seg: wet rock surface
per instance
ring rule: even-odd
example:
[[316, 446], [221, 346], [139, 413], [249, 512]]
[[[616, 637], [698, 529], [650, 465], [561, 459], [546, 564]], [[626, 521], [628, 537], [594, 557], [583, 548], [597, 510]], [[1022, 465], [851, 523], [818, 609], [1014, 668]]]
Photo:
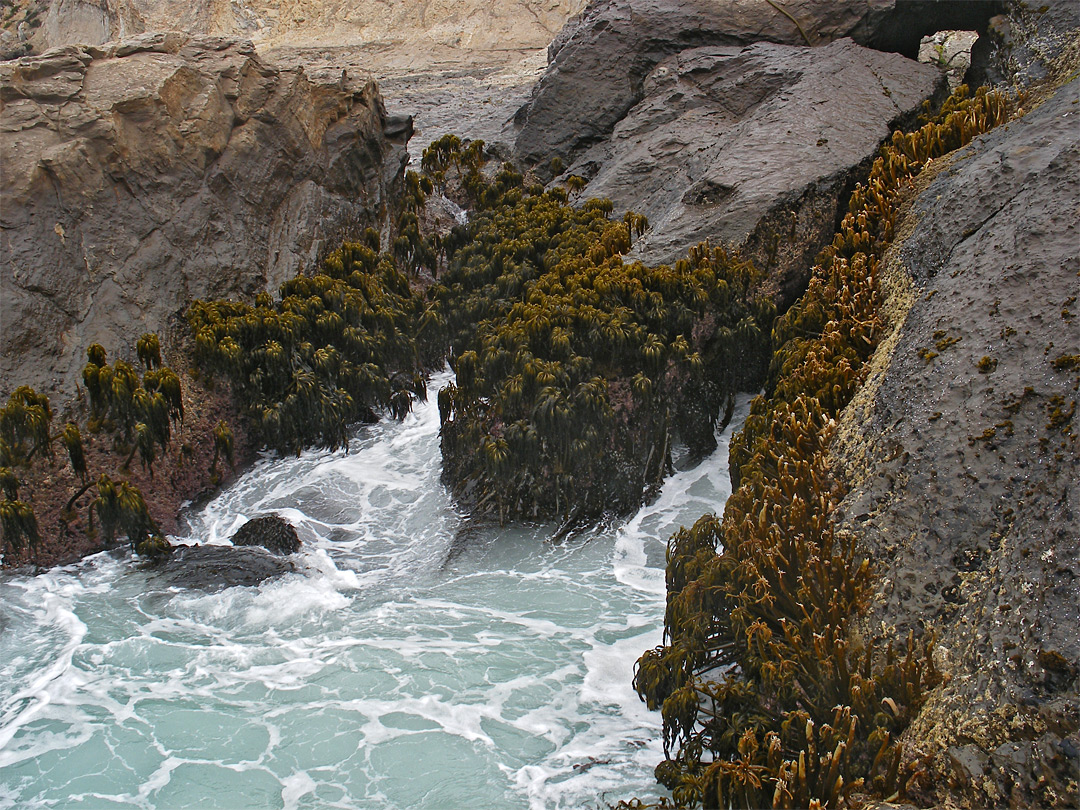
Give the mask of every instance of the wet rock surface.
[[975, 43], [972, 53], [973, 69], [969, 81], [975, 84], [999, 83], [1022, 87], [1045, 79], [1055, 63], [1069, 48], [1075, 48], [1075, 32], [1080, 26], [1080, 5], [1072, 0], [1052, 0], [1035, 4], [1010, 0], [1000, 14], [991, 18], [984, 36]]
[[71, 46], [0, 65], [0, 131], [4, 169], [0, 192], [0, 389], [26, 383], [46, 392], [72, 392], [88, 344], [98, 342], [110, 349], [131, 343], [142, 333], [160, 330], [195, 297], [253, 296], [306, 268], [347, 234], [379, 223], [404, 163], [407, 123], [388, 121], [375, 85], [363, 81], [313, 84], [301, 70], [280, 70], [260, 60], [249, 42], [158, 33], [97, 48]]
[[644, 83], [645, 97], [617, 124], [610, 138], [582, 154], [568, 172], [592, 178], [581, 197], [610, 197], [618, 211], [629, 209], [649, 217], [650, 231], [635, 246], [632, 255], [651, 264], [672, 263], [685, 254], [686, 248], [704, 240], [747, 247], [745, 253], [774, 278], [782, 307], [788, 305], [802, 292], [816, 253], [830, 239], [855, 175], [866, 168], [893, 127], [914, 121], [924, 101], [945, 88], [939, 69], [896, 55], [869, 50], [847, 39], [816, 48], [760, 43], [744, 47], [706, 47], [686, 50], [661, 62]]
[[168, 585], [211, 592], [234, 586], [255, 586], [267, 580], [297, 570], [292, 562], [259, 547], [239, 547], [212, 545], [177, 546], [156, 575]]
[[294, 553], [300, 550], [301, 544], [295, 529], [288, 521], [277, 515], [267, 515], [250, 520], [238, 529], [231, 539], [234, 546], [258, 546], [264, 548], [274, 554], [283, 555]]
[[983, 29], [990, 16], [1004, 7], [998, 2], [943, 3], [890, 0], [872, 3], [849, 0], [839, 2], [743, 0], [721, 4], [667, 0], [602, 0], [591, 3], [583, 13], [569, 23], [549, 47], [549, 66], [529, 102], [517, 115], [516, 156], [523, 165], [545, 167], [556, 155], [568, 164], [584, 149], [607, 137], [615, 126], [643, 96], [645, 80], [660, 61], [685, 49], [708, 45], [739, 46], [761, 41], [814, 47], [846, 36], [879, 50], [900, 52], [915, 59], [921, 36], [943, 29]]
[[945, 678], [906, 732], [913, 755], [930, 758], [924, 801], [959, 800], [970, 806], [1043, 806], [1076, 803], [1077, 699], [1080, 662], [1080, 552], [1080, 477], [1076, 411], [1080, 381], [1080, 330], [1076, 322], [1080, 228], [1080, 127], [1076, 126], [1080, 81], [1075, 79], [1025, 117], [981, 137], [954, 157], [917, 199], [901, 228], [902, 240], [889, 256], [885, 282], [895, 331], [878, 350], [869, 379], [843, 416], [837, 460], [853, 487], [842, 507], [842, 529], [856, 533], [869, 551], [881, 583], [863, 624], [869, 634], [884, 623], [906, 631], [938, 633], [935, 661]]

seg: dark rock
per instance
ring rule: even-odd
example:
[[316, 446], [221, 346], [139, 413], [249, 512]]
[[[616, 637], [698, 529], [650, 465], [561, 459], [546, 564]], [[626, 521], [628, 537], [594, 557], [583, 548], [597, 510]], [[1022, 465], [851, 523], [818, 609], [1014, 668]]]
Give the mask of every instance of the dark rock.
[[566, 26], [549, 48], [549, 65], [527, 105], [518, 110], [515, 154], [522, 166], [536, 167], [543, 178], [553, 156], [570, 164], [582, 150], [605, 138], [642, 96], [644, 83], [658, 62], [687, 48], [709, 45], [740, 46], [763, 41], [793, 45], [820, 45], [847, 36], [876, 49], [899, 52], [915, 59], [921, 36], [946, 28], [984, 30], [989, 17], [1005, 8], [1001, 2], [946, 2], [891, 0], [869, 3], [864, 0], [843, 0], [826, 3], [815, 0], [785, 0], [781, 3], [756, 0], [718, 4], [699, 0], [692, 2], [669, 0], [596, 0]]
[[410, 130], [405, 120], [388, 121], [374, 83], [314, 84], [301, 69], [280, 70], [258, 58], [250, 42], [158, 33], [99, 47], [68, 46], [0, 65], [0, 198], [0, 395], [23, 382], [45, 392], [73, 393], [89, 343], [99, 342], [115, 357], [145, 332], [161, 330], [196, 297], [250, 297], [310, 267], [345, 235], [380, 223], [407, 157], [402, 142]]
[[168, 585], [212, 592], [232, 586], [255, 586], [271, 578], [296, 571], [293, 563], [262, 548], [254, 547], [240, 548], [216, 545], [196, 545], [192, 546], [178, 546], [160, 567], [158, 576], [165, 580]]
[[[1080, 126], [1076, 126], [1080, 80], [1075, 78], [1024, 117], [992, 130], [943, 163], [896, 230], [902, 236], [887, 255], [880, 286], [889, 293], [884, 310], [897, 331], [883, 340], [864, 388], [843, 414], [838, 428], [837, 466], [852, 485], [843, 506], [845, 515], [872, 514], [864, 523], [840, 522], [840, 531], [855, 531], [877, 570], [878, 586], [863, 628], [867, 635], [884, 626], [921, 633], [937, 615], [935, 661], [945, 680], [905, 732], [914, 756], [928, 756], [926, 805], [957, 801], [949, 780], [964, 798], [962, 806], [997, 806], [1005, 799], [1023, 807], [1076, 803], [1075, 771], [1062, 777], [1055, 736], [1076, 731], [1077, 665], [1080, 660], [1080, 582], [1072, 572], [1080, 570], [1080, 459], [1074, 410], [1080, 375], [1067, 358], [1080, 354], [1080, 331], [1076, 326], [1080, 192]], [[885, 467], [897, 482], [886, 499], [877, 500], [867, 485]], [[992, 375], [980, 371], [980, 359], [988, 356], [997, 362]], [[936, 345], [945, 347], [928, 361], [918, 351]]]
[[661, 62], [644, 82], [644, 97], [615, 127], [609, 139], [585, 152], [569, 172], [579, 174], [588, 163], [599, 168], [580, 197], [608, 197], [619, 211], [630, 209], [649, 217], [650, 230], [630, 255], [652, 264], [673, 262], [701, 240], [747, 247], [747, 255], [778, 279], [781, 306], [789, 305], [805, 285], [806, 273], [819, 249], [833, 236], [839, 207], [844, 204], [856, 171], [869, 164], [892, 127], [913, 120], [924, 100], [945, 87], [940, 71], [897, 55], [872, 51], [845, 39], [817, 48], [761, 43], [745, 47], [706, 47], [686, 50]]
[[277, 515], [267, 515], [250, 520], [238, 529], [231, 539], [234, 546], [260, 546], [275, 554], [281, 555], [294, 553], [300, 550], [301, 544], [295, 529], [288, 521]]
[[1051, 0], [1047, 2], [1029, 3], [1018, 0], [1011, 0], [1006, 5], [1008, 11], [991, 18], [986, 33], [975, 44], [972, 51], [972, 63], [966, 79], [972, 86], [987, 84], [1002, 84], [1014, 87], [1022, 87], [1045, 78], [1051, 66], [1075, 40], [1075, 32], [1080, 26], [1080, 4], [1072, 0]]

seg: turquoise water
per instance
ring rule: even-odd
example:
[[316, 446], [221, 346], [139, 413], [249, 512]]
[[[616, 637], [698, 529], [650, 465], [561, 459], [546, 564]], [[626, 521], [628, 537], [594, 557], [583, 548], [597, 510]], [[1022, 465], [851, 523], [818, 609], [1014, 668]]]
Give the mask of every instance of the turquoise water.
[[223, 543], [249, 517], [276, 511], [296, 525], [306, 548], [296, 558], [301, 571], [257, 588], [231, 588], [211, 595], [169, 587], [125, 556], [102, 554], [38, 577], [0, 577], [0, 807], [291, 808], [580, 808], [657, 795], [651, 770], [662, 757], [658, 714], [646, 711], [629, 686], [639, 653], [661, 641], [664, 541], [675, 528], [722, 506], [729, 492], [725, 436], [713, 457], [669, 479], [659, 499], [631, 519], [553, 544], [551, 526], [468, 529], [439, 482], [438, 415], [433, 396], [405, 420], [363, 428], [346, 454], [312, 452], [295, 459], [262, 461], [190, 520], [176, 541]]

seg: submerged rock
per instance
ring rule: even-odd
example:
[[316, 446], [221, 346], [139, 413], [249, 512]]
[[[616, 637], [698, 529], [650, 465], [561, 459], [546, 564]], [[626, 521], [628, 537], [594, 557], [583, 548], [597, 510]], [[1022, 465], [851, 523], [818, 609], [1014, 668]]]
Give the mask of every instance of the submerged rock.
[[290, 561], [259, 547], [236, 548], [231, 546], [209, 545], [177, 546], [160, 568], [158, 576], [172, 586], [209, 591], [214, 591], [235, 586], [255, 586], [271, 578], [296, 571], [295, 565]]
[[250, 520], [238, 529], [231, 539], [234, 546], [260, 546], [277, 555], [284, 555], [294, 553], [300, 550], [301, 544], [295, 529], [288, 521], [278, 515], [267, 515]]
[[407, 122], [388, 121], [374, 83], [312, 83], [302, 69], [281, 70], [260, 60], [250, 42], [175, 34], [150, 34], [100, 47], [69, 46], [0, 65], [0, 155], [4, 168], [0, 189], [0, 379], [31, 385], [43, 392], [72, 393], [87, 345], [124, 346], [145, 332], [162, 330], [193, 298], [250, 297], [311, 266], [346, 233], [380, 223], [406, 160]]

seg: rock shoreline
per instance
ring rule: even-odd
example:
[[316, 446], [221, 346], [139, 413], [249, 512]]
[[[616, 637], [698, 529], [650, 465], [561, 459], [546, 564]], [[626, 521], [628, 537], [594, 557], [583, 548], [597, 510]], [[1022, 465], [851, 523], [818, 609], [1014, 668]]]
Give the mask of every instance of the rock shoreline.
[[1075, 122], [1080, 80], [1073, 79], [1020, 119], [981, 138], [951, 159], [915, 200], [907, 215], [906, 233], [887, 262], [894, 334], [860, 393], [841, 419], [834, 456], [853, 488], [841, 506], [840, 530], [856, 534], [875, 562], [880, 583], [861, 621], [864, 630], [887, 623], [901, 634], [936, 627], [938, 667], [947, 681], [933, 693], [907, 733], [915, 756], [929, 757], [932, 776], [924, 800], [942, 802], [954, 794], [970, 806], [1009, 804], [1052, 806], [1075, 799], [1075, 751], [1080, 739], [1076, 720], [1078, 641], [1074, 629], [1080, 617], [1080, 514], [1080, 468], [1074, 414], [1080, 371], [1067, 358], [1080, 354], [1073, 315], [1080, 265], [1076, 211], [1080, 209], [1080, 129]]
[[[886, 333], [851, 404], [818, 433], [839, 432], [813, 482], [846, 493], [827, 523], [848, 556], [866, 554], [873, 575], [867, 600], [836, 640], [856, 646], [879, 634], [913, 639], [904, 673], [919, 694], [862, 712], [882, 726], [902, 730], [903, 763], [912, 802], [960, 807], [1075, 804], [1080, 646], [1075, 637], [1080, 588], [1076, 422], [1080, 361], [1076, 332], [1079, 80], [1048, 90], [1080, 65], [1076, 4], [1058, 2], [1037, 11], [1016, 3], [964, 4], [967, 22], [981, 31], [973, 73], [1009, 83], [1051, 79], [1022, 103], [1027, 113], [930, 168], [900, 222], [880, 280]], [[41, 156], [18, 165], [0, 190], [27, 206], [2, 215], [4, 327], [0, 373], [5, 384], [25, 366], [45, 389], [72, 386], [71, 359], [90, 339], [115, 342], [166, 321], [191, 296], [251, 295], [318, 258], [322, 246], [356, 223], [382, 225], [400, 173], [410, 126], [387, 117], [373, 86], [327, 69], [317, 81], [261, 61], [249, 45], [163, 34], [108, 48], [69, 48], [2, 66], [4, 142]], [[699, 4], [646, 0], [597, 0], [552, 42], [548, 69], [512, 125], [513, 153], [543, 179], [582, 177], [586, 190], [649, 213], [654, 230], [625, 255], [672, 258], [703, 234], [737, 243], [770, 269], [783, 306], [797, 297], [806, 267], [841, 215], [848, 187], [875, 152], [876, 127], [914, 118], [939, 74], [853, 43], [907, 49], [921, 31], [956, 22], [957, 4], [905, 2], [820, 4], [755, 2], [734, 4], [722, 25]], [[798, 156], [831, 153], [835, 139], [816, 132], [811, 114], [785, 118], [808, 99], [787, 97], [818, 70], [817, 101], [830, 102], [840, 86], [826, 82], [849, 71], [878, 77], [863, 140], [838, 164], [824, 160], [760, 203], [746, 222], [736, 221], [771, 170], [732, 181], [753, 160], [753, 139], [769, 128], [797, 129]], [[290, 565], [257, 550], [179, 550], [241, 585], [255, 569], [281, 572]], [[716, 556], [696, 534], [672, 541], [693, 547], [693, 564], [671, 575], [689, 595], [693, 566], [709, 566]], [[210, 232], [214, 269], [183, 265], [169, 252], [202, 249]], [[126, 66], [152, 66], [155, 86], [147, 94]], [[375, 188], [359, 208], [347, 209], [343, 188]], [[696, 142], [748, 138], [726, 156]], [[143, 207], [130, 228], [112, 197]], [[108, 124], [86, 103], [93, 90], [107, 100]], [[112, 70], [128, 84], [95, 85], [98, 69]], [[255, 164], [262, 148], [277, 150], [277, 170]], [[741, 107], [738, 126], [695, 121], [731, 116], [730, 104]], [[264, 134], [267, 116], [288, 134], [284, 142]], [[65, 202], [69, 196], [95, 209], [84, 216]], [[59, 347], [42, 328], [61, 322]], [[796, 154], [773, 143], [777, 164]], [[41, 251], [48, 268], [30, 268], [33, 252]], [[318, 179], [290, 174], [295, 164]], [[187, 205], [172, 199], [195, 188]], [[75, 133], [78, 149], [59, 141]]]

